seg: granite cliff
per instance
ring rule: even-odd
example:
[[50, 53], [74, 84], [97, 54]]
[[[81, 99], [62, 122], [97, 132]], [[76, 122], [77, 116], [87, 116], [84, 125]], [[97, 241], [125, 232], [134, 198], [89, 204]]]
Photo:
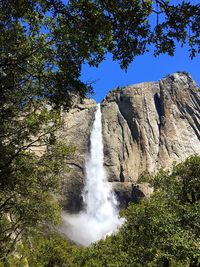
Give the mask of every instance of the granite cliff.
[[59, 138], [67, 144], [72, 146], [76, 148], [76, 153], [66, 160], [66, 164], [68, 168], [68, 172], [63, 173], [62, 182], [62, 204], [65, 210], [69, 210], [72, 212], [77, 212], [81, 207], [82, 202], [82, 198], [81, 193], [83, 188], [85, 173], [85, 162], [89, 149], [90, 132], [94, 120], [94, 116], [96, 109], [96, 102], [91, 99], [85, 99], [82, 104], [76, 103], [72, 109], [68, 112], [63, 112], [62, 115], [64, 122], [63, 126], [58, 133]]
[[[167, 76], [158, 82], [147, 82], [116, 89], [110, 92], [101, 103], [104, 143], [105, 165], [109, 180], [113, 185], [122, 205], [126, 205], [129, 200], [137, 200], [137, 197], [148, 195], [151, 190], [147, 185], [136, 185], [139, 177], [144, 174], [150, 173], [154, 173], [161, 168], [169, 168], [175, 163], [180, 162], [192, 154], [200, 154], [200, 92], [198, 87], [189, 74], [182, 72]], [[89, 140], [90, 132], [96, 108], [95, 102], [88, 99], [82, 104], [77, 104], [75, 108], [68, 113], [62, 113], [65, 123], [59, 135], [68, 143], [77, 146], [77, 154], [66, 163], [71, 169], [70, 174], [63, 174], [63, 184], [64, 204], [65, 208], [76, 211], [81, 205], [81, 192], [84, 182], [84, 164], [89, 148]]]

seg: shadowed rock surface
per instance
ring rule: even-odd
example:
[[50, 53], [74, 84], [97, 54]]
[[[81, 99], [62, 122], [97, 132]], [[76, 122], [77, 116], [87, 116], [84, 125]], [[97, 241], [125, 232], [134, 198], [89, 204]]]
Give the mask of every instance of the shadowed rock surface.
[[59, 130], [58, 135], [61, 139], [69, 145], [75, 146], [76, 150], [75, 154], [68, 158], [66, 162], [69, 172], [63, 173], [62, 182], [62, 204], [64, 209], [72, 212], [76, 212], [80, 210], [82, 206], [82, 197], [81, 193], [83, 188], [84, 183], [85, 171], [85, 161], [87, 157], [89, 149], [90, 132], [94, 120], [94, 116], [96, 109], [96, 102], [91, 99], [85, 99], [82, 104], [76, 104], [75, 107], [68, 112], [63, 112], [62, 116], [64, 120], [64, 126]]
[[[154, 173], [161, 168], [170, 168], [175, 162], [177, 163], [182, 161], [189, 156], [195, 154], [200, 154], [200, 92], [198, 87], [189, 74], [181, 72], [167, 76], [158, 82], [150, 82], [142, 83], [111, 91], [105, 98], [101, 104], [103, 129], [105, 164], [107, 171], [109, 181], [113, 183], [113, 187], [122, 206], [126, 206], [127, 203], [143, 195], [148, 196], [152, 189], [145, 185], [135, 186], [140, 175]], [[75, 211], [81, 208], [81, 192], [84, 182], [84, 166], [86, 157], [89, 150], [89, 138], [96, 108], [95, 102], [91, 100], [87, 100], [82, 105], [78, 105], [68, 113], [62, 114], [65, 121], [63, 129], [59, 133], [63, 140], [70, 144], [77, 146], [78, 151], [68, 164], [71, 169], [70, 173], [64, 175], [63, 183], [64, 205], [65, 209]]]

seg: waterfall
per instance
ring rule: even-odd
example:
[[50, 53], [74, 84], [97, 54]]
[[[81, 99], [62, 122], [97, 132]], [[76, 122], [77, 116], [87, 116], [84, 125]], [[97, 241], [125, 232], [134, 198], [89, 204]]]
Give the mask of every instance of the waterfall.
[[68, 237], [74, 241], [78, 244], [87, 246], [91, 243], [101, 239], [115, 231], [123, 223], [123, 219], [119, 219], [118, 216], [117, 202], [114, 195], [110, 184], [107, 180], [106, 173], [105, 169], [103, 165], [103, 160], [104, 156], [103, 151], [102, 125], [101, 118], [101, 111], [100, 104], [98, 104], [94, 122], [91, 133], [90, 140], [90, 154], [88, 159], [86, 163], [86, 180], [83, 192], [83, 200], [85, 205], [85, 209], [77, 215], [65, 215], [64, 220], [66, 224], [67, 233]]
[[94, 218], [98, 221], [106, 221], [115, 220], [117, 213], [116, 209], [117, 203], [109, 183], [107, 180], [106, 173], [103, 164], [103, 160], [104, 156], [103, 151], [102, 126], [101, 119], [101, 113], [100, 104], [99, 104], [95, 115], [95, 119], [91, 133], [90, 140], [91, 147], [90, 148], [90, 157], [86, 165], [86, 185], [83, 194], [84, 201], [86, 205], [86, 213], [90, 216]]

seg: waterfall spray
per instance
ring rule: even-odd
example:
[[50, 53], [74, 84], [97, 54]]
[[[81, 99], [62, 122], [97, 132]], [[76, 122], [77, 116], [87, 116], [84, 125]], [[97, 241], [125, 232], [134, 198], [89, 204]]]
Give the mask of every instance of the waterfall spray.
[[123, 222], [123, 219], [119, 219], [118, 216], [117, 202], [114, 195], [110, 184], [107, 180], [106, 173], [103, 164], [103, 141], [102, 134], [101, 111], [100, 104], [98, 104], [94, 122], [91, 133], [90, 140], [90, 155], [88, 160], [86, 163], [86, 179], [85, 186], [83, 192], [83, 199], [85, 206], [85, 210], [76, 215], [65, 215], [64, 220], [68, 237], [74, 241], [78, 244], [87, 246], [91, 243], [101, 239], [115, 231]]

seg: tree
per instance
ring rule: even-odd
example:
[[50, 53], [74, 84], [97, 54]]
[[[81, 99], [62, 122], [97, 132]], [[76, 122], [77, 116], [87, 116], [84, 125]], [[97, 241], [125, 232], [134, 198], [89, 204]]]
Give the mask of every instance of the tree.
[[29, 248], [25, 249], [25, 253], [21, 253], [27, 256], [26, 257], [30, 266], [42, 266], [46, 267], [50, 266], [69, 267], [73, 266], [74, 267], [79, 267], [79, 265], [74, 262], [74, 258], [78, 249], [77, 247], [66, 241], [66, 239], [61, 237], [60, 235], [54, 233], [54, 234], [49, 235], [48, 237], [44, 235], [35, 237], [32, 241], [32, 249]]
[[6, 260], [9, 254], [16, 250], [16, 244], [38, 233], [48, 234], [50, 231], [54, 230], [54, 225], [60, 222], [60, 206], [56, 200], [60, 191], [60, 175], [64, 170], [64, 159], [73, 152], [73, 148], [68, 147], [61, 144], [57, 143], [41, 155], [37, 155], [25, 148], [17, 151], [18, 155], [13, 159], [9, 166], [2, 170], [2, 174], [3, 182], [1, 183], [0, 198], [1, 202], [0, 207], [0, 239], [1, 243], [0, 254], [0, 260]]
[[[92, 91], [91, 85], [81, 82], [80, 77], [82, 64], [87, 62], [92, 66], [97, 66], [104, 59], [106, 52], [111, 52], [114, 59], [119, 61], [122, 68], [126, 69], [128, 65], [136, 56], [144, 54], [152, 44], [155, 48], [155, 55], [166, 53], [173, 55], [175, 48], [176, 40], [182, 44], [189, 43], [191, 58], [199, 53], [199, 23], [200, 9], [198, 5], [182, 2], [176, 6], [167, 1], [159, 0], [155, 2], [138, 0], [134, 1], [84, 1], [69, 1], [65, 4], [60, 0], [1, 0], [0, 5], [0, 45], [1, 49], [0, 68], [0, 163], [0, 208], [1, 240], [2, 244], [1, 257], [5, 257], [14, 247], [16, 237], [21, 236], [26, 232], [30, 232], [40, 226], [44, 227], [50, 221], [54, 224], [54, 218], [57, 208], [52, 198], [52, 192], [57, 191], [59, 171], [61, 170], [61, 158], [74, 150], [55, 143], [54, 133], [61, 124], [59, 107], [70, 108], [72, 96], [77, 95], [82, 98]], [[45, 148], [42, 154], [38, 156], [33, 149], [39, 146]], [[151, 14], [155, 14], [155, 27], [150, 22]], [[60, 154], [59, 162], [57, 150]], [[46, 215], [45, 210], [50, 210]], [[48, 104], [52, 105], [50, 110]]]
[[127, 223], [122, 231], [124, 238], [124, 245], [127, 251], [135, 257], [141, 264], [146, 262], [146, 266], [199, 266], [200, 260], [200, 252], [199, 248], [200, 244], [200, 223], [199, 219], [200, 213], [200, 200], [199, 196], [200, 184], [200, 157], [194, 156], [189, 158], [183, 163], [176, 165], [171, 172], [167, 171], [162, 171], [155, 176], [146, 178], [146, 181], [149, 181], [154, 187], [155, 192], [149, 200], [142, 201], [138, 207], [133, 205], [124, 213], [127, 218]]
[[[87, 1], [83, 0], [75, 1], [69, 1], [65, 4], [60, 0], [13, 1], [7, 0], [1, 0], [1, 64], [2, 92], [10, 90], [14, 87], [26, 94], [32, 94], [52, 100], [57, 104], [69, 104], [70, 92], [78, 93], [83, 96], [92, 89], [80, 81], [81, 65], [86, 62], [93, 66], [98, 66], [107, 52], [112, 53], [114, 60], [118, 60], [122, 68], [127, 68], [129, 63], [137, 56], [145, 53], [153, 46], [155, 56], [163, 53], [174, 54], [176, 41], [183, 45], [187, 42], [190, 48], [190, 56], [193, 57], [200, 52], [200, 29], [199, 25], [200, 13], [200, 6], [191, 4], [183, 1], [176, 5], [164, 0], [158, 0], [154, 2], [150, 0], [141, 0], [109, 1], [105, 0]], [[29, 87], [28, 93], [23, 87]]]
[[[179, 267], [198, 267], [200, 263], [200, 201], [199, 197], [200, 177], [200, 157], [195, 156], [187, 159], [185, 162], [174, 167], [171, 173], [162, 171], [156, 175], [147, 179], [155, 188], [153, 195], [148, 199], [143, 199], [137, 204], [133, 204], [129, 205], [128, 209], [123, 211], [121, 215], [127, 220], [116, 235], [108, 237], [92, 246], [77, 253], [79, 262], [79, 266], [91, 267], [94, 266], [116, 266], [120, 267], [124, 266], [128, 267], [157, 266], [168, 267], [166, 266]], [[193, 197], [195, 193], [195, 202]]]

